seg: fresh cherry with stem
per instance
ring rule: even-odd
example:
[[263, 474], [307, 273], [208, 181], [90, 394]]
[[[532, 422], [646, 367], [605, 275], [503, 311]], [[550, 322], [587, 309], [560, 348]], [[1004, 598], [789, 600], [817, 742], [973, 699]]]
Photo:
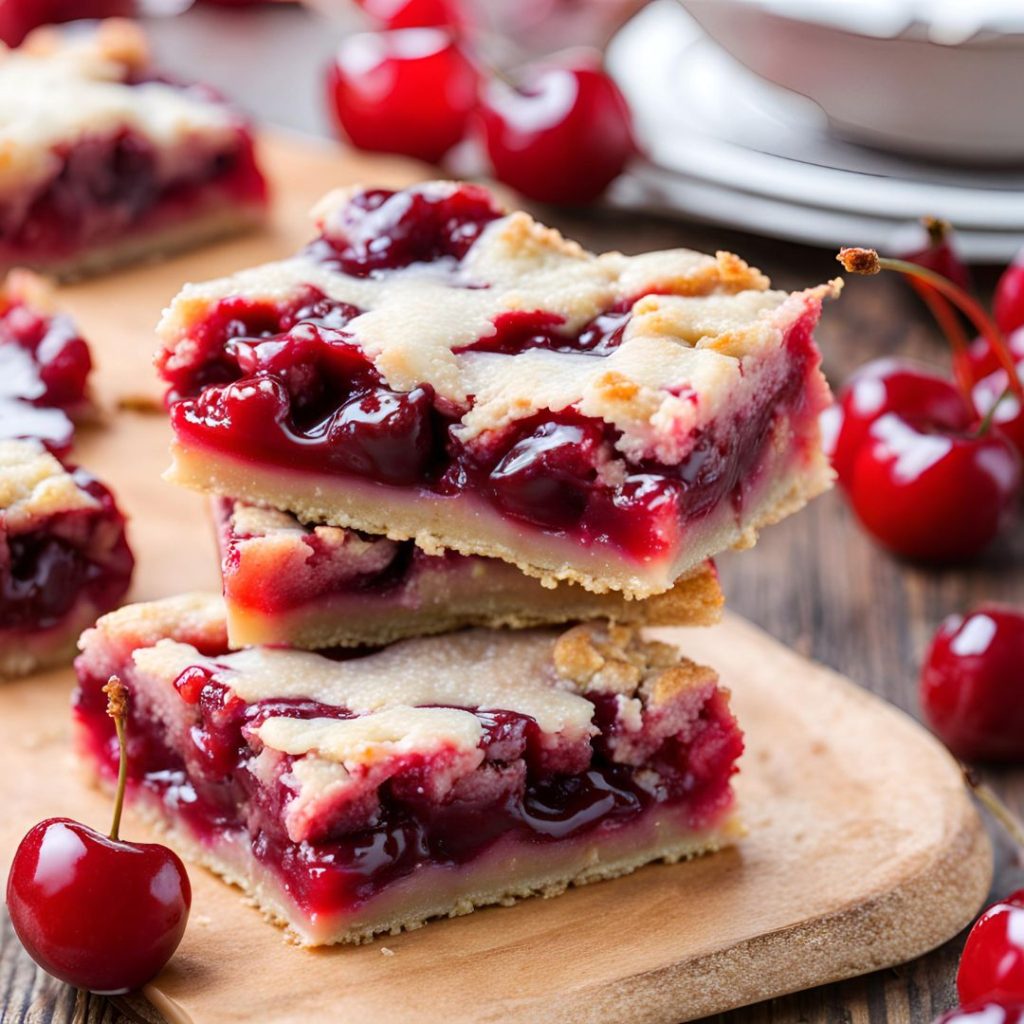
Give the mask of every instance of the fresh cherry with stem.
[[191, 889], [187, 873], [179, 857], [163, 845], [126, 842], [118, 837], [127, 773], [125, 730], [127, 692], [116, 676], [103, 688], [108, 697], [108, 713], [115, 722], [120, 759], [113, 823], [109, 836], [68, 818], [50, 818], [34, 826], [20, 843], [11, 866], [7, 886], [7, 903], [14, 930], [29, 954], [45, 971], [72, 985], [103, 994], [120, 994], [139, 988], [155, 977], [172, 956], [184, 933], [191, 903]]
[[[839, 466], [853, 507], [862, 524], [877, 540], [901, 556], [923, 561], [948, 562], [972, 558], [991, 542], [1013, 510], [1021, 484], [1021, 460], [1012, 443], [1000, 431], [992, 428], [991, 417], [979, 418], [973, 404], [970, 379], [959, 375], [963, 414], [950, 414], [952, 392], [923, 379], [917, 381], [915, 402], [904, 397], [897, 408], [885, 408], [884, 402], [857, 444], [848, 444]], [[906, 261], [883, 259], [871, 249], [843, 249], [838, 258], [848, 271], [867, 275], [893, 269], [928, 284], [936, 294], [959, 308], [988, 339], [1001, 365], [1013, 368], [1013, 359], [998, 328], [973, 298], [935, 272]], [[1009, 388], [1019, 393], [1022, 387], [1014, 371]], [[944, 401], [925, 400], [925, 393], [943, 394]]]

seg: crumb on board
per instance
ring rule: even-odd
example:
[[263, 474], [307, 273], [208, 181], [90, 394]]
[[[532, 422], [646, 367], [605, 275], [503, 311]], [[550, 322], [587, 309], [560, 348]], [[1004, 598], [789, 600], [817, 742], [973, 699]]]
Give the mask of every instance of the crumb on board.
[[140, 393], [130, 393], [119, 396], [116, 401], [116, 407], [118, 411], [133, 412], [150, 415], [164, 413], [164, 406], [157, 398], [151, 395]]
[[382, 955], [390, 957], [395, 955], [395, 951], [387, 947], [383, 947], [379, 948]]

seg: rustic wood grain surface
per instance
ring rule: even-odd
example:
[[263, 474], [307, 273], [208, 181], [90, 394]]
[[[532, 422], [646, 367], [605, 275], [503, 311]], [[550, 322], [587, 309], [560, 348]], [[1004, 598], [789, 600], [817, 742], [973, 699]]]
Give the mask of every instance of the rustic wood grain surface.
[[[977, 563], [934, 572], [903, 564], [878, 549], [860, 531], [840, 496], [834, 492], [764, 535], [754, 551], [722, 557], [720, 564], [729, 605], [801, 653], [831, 666], [914, 715], [921, 715], [916, 692], [918, 666], [933, 630], [943, 616], [990, 598], [1024, 604], [1024, 522], [1020, 522]], [[323, 130], [316, 75], [330, 46], [330, 34], [311, 27], [299, 10], [269, 8], [244, 13], [201, 9], [155, 29], [164, 60], [181, 72], [210, 79], [267, 119], [308, 131]], [[776, 1000], [724, 1015], [722, 1024], [883, 1024], [924, 1024], [955, 1003], [955, 967], [963, 939], [962, 935], [931, 954], [900, 968]], [[593, 249], [618, 248], [628, 252], [679, 245], [708, 250], [732, 248], [769, 273], [778, 287], [802, 287], [836, 274], [833, 253], [695, 225], [605, 211], [576, 214], [546, 210], [539, 215]], [[818, 335], [830, 380], [836, 385], [858, 364], [880, 354], [909, 354], [937, 364], [947, 361], [943, 345], [915, 296], [900, 281], [885, 276], [851, 281], [841, 301], [828, 308]], [[110, 1000], [73, 991], [37, 971], [14, 938], [5, 914], [0, 922], [0, 1024], [118, 1024], [160, 1021], [152, 1009], [136, 999]], [[996, 862], [995, 895], [1024, 885], [1024, 872], [1006, 838], [993, 827]], [[1024, 769], [986, 770], [985, 776], [1018, 814], [1024, 815]], [[982, 292], [990, 291], [996, 273], [991, 268], [976, 273]], [[270, 47], [273, 60], [260, 57]]]

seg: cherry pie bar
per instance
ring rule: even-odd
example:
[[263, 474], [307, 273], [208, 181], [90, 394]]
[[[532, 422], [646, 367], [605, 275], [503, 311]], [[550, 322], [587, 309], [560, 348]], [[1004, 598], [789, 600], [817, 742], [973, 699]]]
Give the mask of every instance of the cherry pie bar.
[[370, 190], [331, 194], [317, 208], [320, 235], [298, 256], [183, 289], [163, 316], [158, 366], [167, 383], [175, 438], [171, 479], [187, 486], [296, 513], [305, 522], [328, 523], [416, 543], [431, 554], [443, 549], [502, 559], [545, 582], [571, 580], [597, 593], [615, 589], [636, 598], [660, 593], [721, 549], [752, 544], [759, 528], [797, 509], [830, 484], [831, 472], [821, 449], [817, 416], [830, 400], [812, 333], [832, 284], [793, 294], [769, 290], [765, 277], [734, 256], [678, 250], [628, 257], [615, 252], [595, 256], [520, 212], [507, 214], [478, 186], [436, 182], [397, 192]]
[[385, 643], [412, 636], [440, 633], [468, 626], [525, 627], [598, 618], [653, 625], [698, 625], [718, 621], [724, 600], [711, 562], [666, 592], [643, 601], [631, 601], [616, 593], [596, 594], [568, 582], [549, 589], [506, 562], [448, 551], [431, 556], [408, 541], [395, 541], [339, 527], [304, 525], [291, 514], [226, 499], [213, 499], [222, 561], [222, 582], [227, 611], [228, 640], [233, 648], [267, 643], [309, 649]]
[[74, 431], [74, 420], [90, 415], [92, 408], [87, 386], [92, 363], [89, 348], [68, 316], [54, 310], [52, 290], [44, 280], [27, 271], [17, 270], [9, 273], [0, 290], [0, 439], [33, 438], [40, 440], [53, 452], [64, 454], [70, 449]]
[[37, 440], [0, 440], [0, 676], [14, 676], [71, 659], [79, 634], [101, 614], [117, 606], [127, 592], [134, 560], [125, 537], [123, 518], [107, 488], [82, 469], [68, 469]]
[[74, 714], [80, 754], [104, 783], [117, 775], [117, 744], [101, 687], [116, 673], [129, 688], [129, 802], [165, 827], [178, 847], [246, 891], [267, 915], [285, 924], [304, 945], [358, 941], [533, 894], [556, 895], [568, 886], [621, 875], [655, 860], [674, 861], [730, 844], [737, 837], [730, 780], [743, 740], [714, 672], [689, 661], [665, 644], [643, 641], [631, 627], [587, 624], [565, 630], [467, 631], [444, 637], [412, 639], [343, 660], [316, 653], [267, 647], [228, 653], [223, 606], [218, 598], [193, 595], [123, 608], [101, 619], [82, 639]]
[[171, 81], [153, 69], [144, 36], [133, 23], [112, 18], [90, 34], [62, 34], [52, 29], [37, 30], [18, 49], [0, 51], [0, 267], [30, 266], [63, 276], [75, 276], [199, 243], [263, 219], [267, 188], [255, 160], [252, 136], [240, 116], [208, 90]]

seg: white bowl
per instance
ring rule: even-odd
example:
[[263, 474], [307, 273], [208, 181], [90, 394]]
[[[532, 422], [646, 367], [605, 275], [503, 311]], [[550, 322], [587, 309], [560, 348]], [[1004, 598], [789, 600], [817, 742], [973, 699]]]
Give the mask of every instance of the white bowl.
[[995, 0], [879, 0], [859, 3], [814, 0], [678, 0], [711, 38], [742, 64], [766, 80], [813, 99], [824, 110], [835, 133], [852, 141], [929, 159], [1006, 164], [1024, 157], [1024, 3]]

